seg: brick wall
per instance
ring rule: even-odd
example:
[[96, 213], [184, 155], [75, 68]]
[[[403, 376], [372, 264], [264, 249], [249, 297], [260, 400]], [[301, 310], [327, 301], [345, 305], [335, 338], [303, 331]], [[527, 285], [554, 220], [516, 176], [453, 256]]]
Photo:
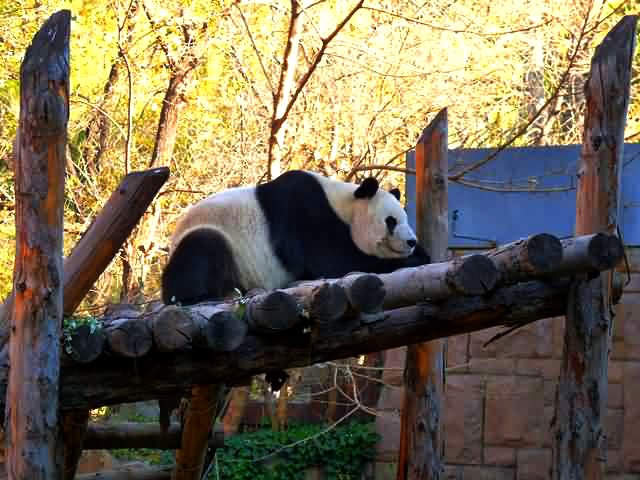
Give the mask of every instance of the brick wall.
[[[551, 450], [551, 435], [550, 424], [554, 412], [555, 394], [562, 353], [564, 318], [555, 318], [536, 322], [494, 342], [485, 349], [482, 344], [502, 329], [498, 328], [449, 338], [447, 349], [447, 369], [444, 407], [445, 449], [446, 473], [444, 478], [448, 480], [494, 479], [499, 480], [545, 480], [550, 478]], [[632, 278], [616, 310], [609, 366], [608, 402], [604, 422], [607, 436], [607, 480], [630, 480], [640, 476], [640, 248], [630, 251]], [[386, 372], [386, 380], [396, 387], [385, 387], [379, 402], [380, 415], [375, 422], [381, 437], [375, 471], [378, 479], [394, 479], [399, 432], [399, 418], [404, 350], [387, 351], [385, 366], [398, 369]]]

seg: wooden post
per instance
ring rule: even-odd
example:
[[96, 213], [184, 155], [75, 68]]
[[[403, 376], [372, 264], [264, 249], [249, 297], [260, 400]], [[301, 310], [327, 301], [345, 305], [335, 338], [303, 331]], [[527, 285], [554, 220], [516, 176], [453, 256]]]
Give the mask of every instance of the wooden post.
[[228, 394], [228, 389], [220, 385], [196, 385], [191, 390], [192, 394], [189, 406], [185, 415], [181, 444], [181, 449], [176, 451], [176, 463], [174, 472], [172, 476], [172, 480], [199, 480], [201, 476], [210, 434], [217, 415], [217, 409], [220, 404], [220, 396]]
[[[557, 395], [553, 444], [553, 476], [554, 480], [583, 479], [592, 480], [604, 478], [606, 458], [606, 445], [602, 422], [606, 411], [607, 393], [607, 368], [609, 341], [611, 326], [611, 288], [612, 276], [610, 270], [591, 280], [583, 275], [577, 277], [570, 290], [566, 321], [563, 357]], [[614, 234], [618, 223], [621, 164], [630, 87], [631, 67], [635, 45], [636, 16], [625, 16], [609, 33], [598, 47], [592, 59], [590, 75], [585, 87], [587, 106], [578, 179], [576, 222], [576, 235], [605, 231]]]
[[[397, 480], [439, 479], [443, 469], [441, 459], [441, 411], [444, 377], [444, 339], [410, 345], [407, 348], [404, 376], [405, 390], [402, 414], [398, 470]], [[423, 132], [416, 146], [416, 220], [418, 241], [424, 246], [434, 262], [443, 262], [447, 260], [448, 246], [448, 125], [447, 108], [441, 111]]]
[[16, 210], [16, 255], [14, 277], [14, 306], [10, 331], [9, 359], [11, 364], [7, 397], [9, 442], [7, 467], [9, 479], [58, 480], [62, 474], [62, 447], [58, 422], [58, 387], [60, 367], [60, 348], [62, 313], [62, 249], [65, 155], [69, 106], [69, 55], [70, 11], [62, 10], [51, 16], [36, 34], [26, 52], [20, 71], [20, 112], [15, 170]]

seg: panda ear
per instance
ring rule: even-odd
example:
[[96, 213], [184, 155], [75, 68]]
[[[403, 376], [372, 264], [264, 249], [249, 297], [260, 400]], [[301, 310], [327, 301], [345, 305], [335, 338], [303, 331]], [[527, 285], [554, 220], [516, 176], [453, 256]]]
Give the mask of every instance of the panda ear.
[[399, 202], [401, 198], [401, 193], [399, 189], [398, 188], [394, 188], [389, 191]]
[[354, 193], [355, 198], [359, 199], [368, 198], [372, 198], [376, 193], [379, 187], [378, 181], [373, 177], [367, 177], [358, 187]]

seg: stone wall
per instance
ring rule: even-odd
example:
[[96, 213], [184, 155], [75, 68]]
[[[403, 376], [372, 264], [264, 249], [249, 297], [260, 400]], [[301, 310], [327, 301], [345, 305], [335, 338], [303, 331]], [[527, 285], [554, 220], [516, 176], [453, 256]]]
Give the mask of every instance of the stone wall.
[[[545, 480], [550, 478], [551, 452], [551, 423], [554, 411], [555, 395], [563, 344], [564, 318], [556, 318], [536, 322], [494, 342], [485, 348], [484, 343], [502, 329], [497, 328], [450, 338], [447, 343], [447, 366], [444, 408], [444, 454], [447, 480], [493, 479], [498, 480]], [[631, 280], [616, 310], [609, 366], [609, 383], [605, 427], [608, 449], [606, 462], [607, 480], [630, 480], [640, 476], [640, 249], [629, 252], [632, 268]], [[386, 352], [385, 379], [391, 386], [384, 389], [379, 402], [380, 414], [375, 423], [381, 436], [375, 470], [377, 479], [395, 479], [395, 463], [399, 438], [399, 417], [402, 395], [402, 368], [404, 364], [404, 348]]]

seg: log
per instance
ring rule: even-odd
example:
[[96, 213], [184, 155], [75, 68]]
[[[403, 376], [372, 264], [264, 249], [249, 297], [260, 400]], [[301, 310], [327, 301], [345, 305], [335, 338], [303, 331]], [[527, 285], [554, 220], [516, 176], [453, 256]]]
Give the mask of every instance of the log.
[[89, 416], [89, 409], [78, 409], [65, 412], [62, 419], [62, 425], [64, 441], [64, 470], [63, 479], [73, 480], [82, 451], [83, 441]]
[[231, 351], [241, 344], [248, 332], [248, 327], [240, 311], [234, 303], [226, 304], [212, 304], [204, 303], [196, 306], [182, 307], [171, 305], [146, 314], [150, 323], [156, 348], [160, 351], [168, 352], [177, 350], [191, 345], [217, 351]]
[[[385, 309], [409, 305], [425, 300], [442, 300], [457, 294], [466, 295], [477, 295], [486, 293], [492, 290], [496, 284], [498, 277], [497, 271], [493, 263], [485, 255], [472, 255], [447, 262], [435, 263], [422, 266], [403, 269], [391, 273], [376, 275], [382, 282], [382, 286], [377, 295], [381, 295], [381, 288], [385, 289], [383, 305]], [[314, 288], [319, 287], [325, 283], [336, 284], [344, 289], [350, 302], [355, 298], [357, 303], [358, 294], [354, 294], [351, 290], [355, 282], [360, 278], [372, 274], [354, 273], [339, 279], [331, 279], [299, 282], [293, 287], [282, 290], [298, 300]], [[357, 311], [363, 306], [350, 305]], [[371, 308], [365, 305], [364, 309]]]
[[208, 318], [202, 316], [198, 316], [199, 334], [195, 339], [195, 345], [206, 348], [210, 350], [224, 352], [233, 351], [240, 345], [247, 335], [248, 329], [247, 323], [234, 312], [222, 310], [214, 313]]
[[93, 329], [90, 325], [82, 324], [71, 332], [68, 341], [65, 338], [64, 346], [64, 350], [71, 360], [78, 363], [89, 363], [97, 359], [105, 348], [106, 338], [104, 331], [100, 328]]
[[172, 480], [199, 480], [202, 472], [203, 463], [208, 443], [209, 434], [217, 415], [218, 408], [221, 403], [219, 397], [229, 392], [223, 385], [195, 385], [192, 389], [192, 394], [186, 414], [180, 449], [176, 451], [176, 463]]
[[61, 10], [50, 17], [35, 35], [25, 54], [20, 70], [20, 108], [15, 175], [16, 249], [15, 259], [13, 309], [10, 321], [9, 362], [9, 388], [7, 393], [8, 439], [7, 463], [9, 478], [41, 480], [62, 478], [63, 472], [63, 450], [58, 405], [62, 321], [63, 311], [62, 264], [65, 160], [69, 111], [69, 62], [70, 10]]
[[249, 299], [246, 309], [245, 318], [250, 330], [254, 332], [259, 332], [267, 334], [290, 329], [299, 321], [299, 312], [297, 303], [293, 297], [280, 290], [276, 290], [268, 293], [257, 295]]
[[183, 348], [192, 343], [198, 331], [197, 322], [193, 321], [189, 315], [179, 306], [169, 305], [157, 310], [157, 315], [150, 320], [150, 324], [153, 335], [153, 341], [157, 350], [161, 352], [169, 352]]
[[[598, 275], [579, 275], [571, 286], [566, 315], [563, 353], [554, 419], [552, 443], [552, 479], [557, 480], [576, 478], [588, 480], [599, 480], [605, 477], [607, 437], [604, 427], [606, 412], [608, 379], [607, 370], [612, 321], [611, 314], [613, 277], [611, 271]], [[638, 16], [624, 16], [605, 37], [597, 48], [592, 59], [589, 77], [585, 84], [586, 110], [578, 174], [576, 201], [576, 236], [599, 232], [617, 233], [625, 125], [630, 98], [630, 89]], [[594, 246], [604, 238], [594, 238]]]
[[[126, 359], [101, 357], [90, 365], [69, 365], [62, 368], [61, 406], [64, 410], [76, 408], [95, 408], [99, 406], [153, 399], [188, 392], [193, 384], [228, 383], [232, 385], [244, 384], [252, 376], [271, 370], [280, 370], [369, 353], [414, 343], [470, 332], [501, 325], [512, 325], [562, 315], [565, 311], [568, 292], [568, 281], [547, 280], [522, 283], [509, 287], [504, 287], [486, 295], [474, 297], [456, 297], [435, 303], [428, 303], [386, 311], [378, 322], [362, 325], [357, 319], [347, 322], [341, 321], [318, 325], [312, 335], [282, 336], [276, 346], [272, 340], [249, 335], [238, 348], [231, 352], [178, 351], [171, 355], [161, 354], [145, 356], [136, 360], [136, 375], [130, 375], [131, 367]], [[0, 397], [6, 385], [6, 379], [0, 379]]]
[[[365, 323], [379, 320], [382, 308], [409, 305], [426, 300], [418, 286], [440, 286], [447, 284], [459, 285], [455, 289], [467, 288], [473, 283], [481, 284], [475, 279], [467, 281], [472, 272], [486, 269], [498, 277], [496, 264], [503, 272], [500, 280], [533, 277], [550, 278], [583, 272], [591, 273], [618, 263], [624, 252], [618, 237], [602, 234], [563, 242], [569, 254], [551, 269], [521, 267], [524, 263], [519, 261], [509, 271], [505, 257], [524, 258], [522, 250], [535, 243], [531, 241], [517, 242], [492, 256], [475, 255], [435, 264], [401, 270], [386, 275], [351, 274], [343, 279], [302, 282], [288, 289], [256, 294], [246, 300], [223, 303], [204, 303], [186, 307], [161, 306], [141, 315], [127, 306], [113, 306], [109, 314], [109, 322], [104, 331], [111, 354], [130, 358], [138, 358], [149, 353], [154, 343], [157, 351], [168, 352], [194, 347], [215, 351], [233, 351], [241, 345], [248, 333], [263, 335], [289, 330], [307, 315], [315, 323], [330, 323], [340, 318], [346, 321], [355, 317]], [[412, 286], [402, 289], [402, 281], [408, 281]], [[543, 237], [539, 244], [553, 241]], [[328, 300], [329, 306], [322, 307], [322, 300]], [[319, 322], [314, 316], [318, 311], [321, 317]], [[94, 351], [91, 357], [96, 357], [100, 354]], [[485, 290], [478, 288], [478, 294]]]
[[366, 274], [357, 276], [354, 282], [350, 284], [346, 292], [347, 299], [353, 308], [358, 312], [366, 314], [375, 314], [383, 310], [384, 299], [386, 294], [384, 284], [378, 276], [370, 274]]
[[161, 167], [143, 171], [130, 173], [124, 177], [103, 208], [68, 256], [64, 264], [64, 312], [73, 312], [97, 279], [107, 267], [142, 217], [159, 190], [169, 177], [169, 168]]
[[173, 467], [167, 466], [152, 467], [139, 463], [131, 465], [126, 465], [114, 470], [105, 471], [101, 472], [77, 475], [74, 480], [171, 480]]
[[578, 273], [585, 273], [585, 266], [588, 270], [587, 273], [595, 273], [611, 269], [618, 265], [624, 255], [624, 247], [621, 240], [616, 236], [601, 232], [595, 234], [566, 239], [562, 241], [563, 253], [563, 258], [561, 264], [555, 273], [559, 275], [572, 275]]
[[[398, 459], [397, 480], [418, 479], [439, 479], [442, 469], [442, 430], [441, 426], [445, 361], [444, 356], [444, 340], [435, 340], [430, 342], [412, 344], [407, 347], [404, 374], [404, 396], [401, 417], [400, 445]], [[435, 261], [446, 261], [448, 256], [448, 117], [446, 108], [439, 112], [429, 125], [424, 129], [415, 149], [416, 165], [416, 220], [418, 240]], [[481, 289], [486, 286], [480, 281]]]
[[[422, 300], [424, 292], [447, 291], [450, 295], [455, 291], [470, 293], [482, 293], [494, 284], [497, 274], [492, 262], [482, 255], [473, 255], [462, 259], [410, 269], [402, 270], [385, 275], [355, 274], [336, 280], [305, 282], [289, 289], [255, 294], [245, 302], [205, 303], [187, 307], [167, 306], [141, 315], [127, 306], [112, 306], [112, 310], [107, 313], [110, 318], [104, 329], [107, 347], [115, 355], [128, 358], [139, 358], [151, 351], [154, 341], [160, 351], [174, 351], [191, 343], [196, 346], [216, 351], [231, 351], [241, 344], [248, 331], [259, 334], [270, 334], [289, 330], [302, 320], [303, 307], [298, 307], [298, 302], [313, 307], [306, 313], [322, 312], [322, 321], [346, 310], [346, 302], [357, 312], [371, 314], [380, 313], [386, 300], [385, 290], [393, 285], [396, 301], [402, 300], [405, 305]], [[336, 306], [323, 309], [317, 303], [325, 298], [334, 299]], [[411, 279], [412, 288], [402, 289], [397, 283]], [[366, 322], [374, 321], [378, 318], [363, 315], [361, 319]]]
[[[167, 450], [181, 448], [182, 426], [177, 422], [170, 423], [167, 433], [163, 433], [157, 423], [144, 423], [126, 422], [118, 424], [109, 424], [92, 422], [88, 424], [84, 439], [83, 448], [87, 450], [93, 449], [144, 448], [160, 449]], [[209, 444], [211, 448], [222, 448], [224, 444], [224, 431], [220, 425], [211, 437]]]
[[563, 260], [563, 246], [558, 238], [550, 234], [542, 233], [530, 237], [526, 239], [517, 241], [494, 250], [486, 254], [495, 264], [500, 276], [500, 284], [505, 285], [516, 283], [524, 278], [529, 278], [544, 275], [557, 270]]
[[329, 322], [337, 320], [345, 315], [349, 307], [349, 301], [346, 293], [343, 287], [336, 283], [323, 282], [318, 285], [314, 285], [304, 288], [304, 283], [291, 294], [302, 310], [303, 314], [319, 322]]
[[130, 317], [132, 318], [118, 319], [110, 322], [104, 329], [104, 333], [106, 337], [106, 343], [111, 352], [119, 356], [127, 358], [139, 358], [145, 355], [150, 351], [153, 344], [152, 336], [152, 332], [148, 322], [143, 318]]
[[[554, 252], [556, 243], [555, 237], [547, 234], [541, 234], [536, 241], [519, 241], [489, 252], [484, 255], [471, 255], [444, 262], [399, 270], [388, 274], [376, 275], [382, 281], [385, 292], [383, 307], [386, 309], [409, 305], [428, 299], [433, 301], [445, 299], [457, 294], [470, 295], [478, 295], [488, 292], [497, 285], [504, 286], [516, 281], [529, 280], [536, 278], [549, 278], [580, 273], [594, 273], [618, 264], [623, 257], [623, 247], [619, 238], [606, 234], [607, 238], [606, 242], [589, 235], [585, 239], [578, 238], [561, 242], [563, 248], [561, 261], [557, 263], [557, 253], [551, 253], [551, 259], [535, 261], [534, 265], [524, 264], [518, 260], [529, 257], [527, 250], [531, 250], [531, 256], [539, 256], [547, 248]], [[321, 280], [298, 282], [295, 286], [282, 290], [300, 302], [314, 289], [326, 283], [339, 285], [348, 292], [355, 280], [366, 274], [354, 273], [340, 279]], [[508, 256], [517, 260], [510, 264], [505, 260]], [[502, 270], [498, 274], [498, 267]]]

